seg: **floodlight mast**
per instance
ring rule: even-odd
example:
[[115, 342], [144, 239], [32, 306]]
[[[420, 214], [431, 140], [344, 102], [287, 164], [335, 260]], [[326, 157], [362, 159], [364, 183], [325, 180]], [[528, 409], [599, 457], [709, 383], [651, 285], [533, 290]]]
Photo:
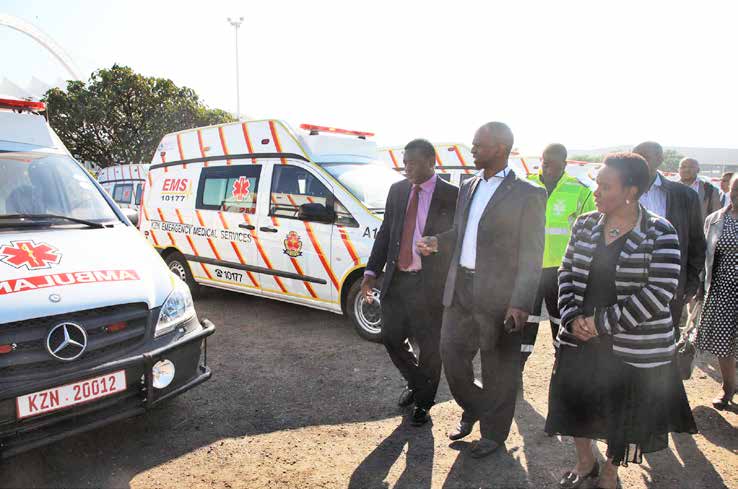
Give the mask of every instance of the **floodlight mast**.
[[230, 25], [234, 27], [235, 37], [235, 54], [236, 58], [235, 62], [236, 70], [236, 88], [237, 108], [236, 113], [238, 121], [241, 119], [240, 106], [240, 74], [239, 65], [238, 42], [238, 30], [242, 23], [245, 17], [240, 17], [236, 20], [228, 17], [228, 21]]

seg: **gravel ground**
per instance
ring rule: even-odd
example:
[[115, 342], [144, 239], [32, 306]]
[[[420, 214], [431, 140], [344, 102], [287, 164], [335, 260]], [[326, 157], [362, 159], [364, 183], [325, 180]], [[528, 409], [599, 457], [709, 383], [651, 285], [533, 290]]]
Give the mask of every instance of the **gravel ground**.
[[[199, 314], [212, 320], [218, 328], [209, 343], [209, 361], [215, 375], [210, 381], [142, 417], [131, 419], [30, 452], [0, 463], [0, 487], [222, 488], [305, 488], [310, 487], [397, 488], [534, 488], [555, 487], [560, 474], [572, 465], [574, 450], [571, 440], [547, 437], [542, 431], [547, 410], [548, 383], [553, 357], [547, 327], [541, 327], [538, 347], [528, 363], [514, 423], [506, 448], [481, 461], [470, 458], [465, 452], [468, 441], [450, 443], [446, 436], [461, 414], [443, 381], [432, 414], [433, 422], [416, 429], [403, 420], [404, 412], [394, 404], [404, 384], [381, 346], [360, 340], [343, 317], [288, 304], [210, 289], [197, 303]], [[718, 391], [716, 361], [701, 357], [692, 379], [685, 384], [701, 434], [694, 436], [673, 436], [668, 450], [648, 456], [642, 466], [632, 465], [620, 471], [624, 488], [738, 488], [738, 413], [714, 410], [709, 403]], [[469, 439], [480, 436], [477, 428]]]

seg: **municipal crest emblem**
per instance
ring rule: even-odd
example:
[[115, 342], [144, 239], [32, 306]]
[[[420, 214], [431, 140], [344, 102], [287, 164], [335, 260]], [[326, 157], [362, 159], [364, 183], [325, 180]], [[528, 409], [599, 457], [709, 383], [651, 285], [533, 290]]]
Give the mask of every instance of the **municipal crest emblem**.
[[284, 253], [291, 257], [298, 257], [302, 255], [302, 247], [303, 245], [299, 235], [294, 231], [290, 231], [287, 235], [284, 241]]

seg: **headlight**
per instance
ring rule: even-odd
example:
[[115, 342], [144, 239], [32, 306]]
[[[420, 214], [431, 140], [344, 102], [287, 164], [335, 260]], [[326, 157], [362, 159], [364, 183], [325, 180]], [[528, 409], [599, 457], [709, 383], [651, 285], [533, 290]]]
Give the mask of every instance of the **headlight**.
[[174, 289], [166, 299], [160, 311], [158, 321], [155, 330], [154, 336], [157, 337], [172, 331], [180, 324], [196, 316], [193, 302], [191, 294], [187, 285], [178, 278], [174, 279], [176, 284]]

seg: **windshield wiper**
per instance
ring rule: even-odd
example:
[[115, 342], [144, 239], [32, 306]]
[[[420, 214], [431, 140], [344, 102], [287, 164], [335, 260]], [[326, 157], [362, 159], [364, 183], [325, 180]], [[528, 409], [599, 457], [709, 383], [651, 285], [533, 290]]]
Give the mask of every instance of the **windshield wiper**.
[[[104, 228], [107, 226], [101, 223], [67, 216], [52, 214], [10, 214], [6, 215], [0, 215], [0, 220], [21, 220], [20, 226], [30, 226], [39, 225], [47, 222], [52, 219], [58, 219], [84, 225], [95, 228]], [[13, 224], [0, 223], [0, 226], [8, 225], [13, 226], [17, 226], [17, 223]]]

